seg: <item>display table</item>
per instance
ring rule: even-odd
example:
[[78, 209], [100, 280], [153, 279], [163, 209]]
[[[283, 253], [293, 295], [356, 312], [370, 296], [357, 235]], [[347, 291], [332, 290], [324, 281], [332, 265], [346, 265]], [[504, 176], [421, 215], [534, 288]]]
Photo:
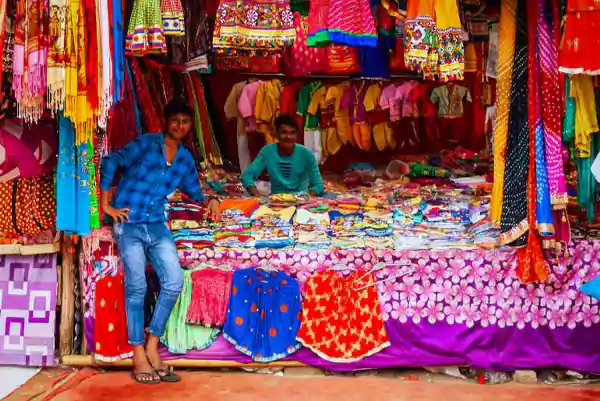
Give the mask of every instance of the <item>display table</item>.
[[[239, 268], [261, 265], [274, 265], [294, 276], [302, 283], [314, 272], [341, 264], [350, 268], [370, 268], [380, 262], [395, 265], [376, 271], [384, 318], [391, 346], [376, 354], [357, 362], [345, 364], [333, 363], [322, 359], [307, 349], [301, 349], [287, 359], [331, 370], [343, 370], [450, 365], [468, 365], [491, 370], [511, 370], [520, 368], [561, 367], [585, 372], [600, 373], [600, 313], [599, 302], [578, 291], [579, 286], [600, 274], [600, 241], [576, 241], [567, 250], [569, 256], [551, 265], [551, 274], [545, 283], [521, 285], [515, 275], [516, 263], [515, 251], [485, 250], [403, 251], [335, 250], [320, 251], [270, 250], [227, 251], [204, 250], [180, 252], [182, 265], [189, 267], [202, 263], [230, 265]], [[252, 361], [219, 336], [209, 348], [181, 355], [169, 354], [165, 349], [163, 355], [166, 359], [210, 360], [226, 360], [243, 363]], [[401, 277], [385, 281], [402, 269], [401, 265], [412, 265], [415, 271]], [[86, 313], [86, 333], [93, 325], [93, 310]], [[85, 293], [87, 305], [94, 295]]]

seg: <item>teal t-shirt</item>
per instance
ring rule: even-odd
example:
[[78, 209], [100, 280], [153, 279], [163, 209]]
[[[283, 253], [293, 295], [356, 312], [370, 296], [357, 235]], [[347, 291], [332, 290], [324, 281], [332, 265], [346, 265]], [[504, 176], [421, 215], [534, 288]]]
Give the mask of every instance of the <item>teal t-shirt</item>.
[[264, 146], [259, 153], [257, 157], [248, 168], [241, 176], [242, 183], [246, 188], [251, 187], [256, 187], [256, 179], [266, 170], [270, 176], [272, 194], [289, 193], [300, 193], [312, 191], [319, 195], [323, 194], [324, 187], [320, 172], [315, 158], [311, 150], [303, 145], [295, 144], [293, 152], [290, 156], [281, 156], [278, 150], [278, 144], [275, 143]]

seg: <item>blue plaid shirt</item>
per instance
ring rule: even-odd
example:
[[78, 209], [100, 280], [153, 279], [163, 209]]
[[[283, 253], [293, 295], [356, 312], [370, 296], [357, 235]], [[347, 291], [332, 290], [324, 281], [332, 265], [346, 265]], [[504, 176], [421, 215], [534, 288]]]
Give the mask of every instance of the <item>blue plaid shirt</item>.
[[166, 208], [168, 195], [179, 189], [196, 201], [200, 202], [204, 200], [204, 196], [200, 187], [197, 170], [192, 155], [181, 143], [170, 166], [167, 165], [164, 147], [164, 134], [146, 134], [139, 137], [122, 148], [111, 153], [103, 158], [101, 167], [100, 186], [101, 190], [110, 190], [117, 170], [121, 169], [122, 175], [118, 183], [112, 205], [116, 208], [130, 208], [129, 218], [131, 223], [154, 223], [167, 221]]

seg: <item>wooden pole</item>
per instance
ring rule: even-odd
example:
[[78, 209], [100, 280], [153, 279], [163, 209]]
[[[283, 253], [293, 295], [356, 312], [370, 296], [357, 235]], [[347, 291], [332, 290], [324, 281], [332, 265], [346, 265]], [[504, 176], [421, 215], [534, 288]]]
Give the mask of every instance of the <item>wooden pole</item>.
[[61, 308], [61, 317], [59, 331], [59, 351], [61, 356], [68, 355], [73, 352], [73, 342], [75, 321], [74, 316], [75, 311], [74, 296], [75, 261], [74, 245], [70, 237], [65, 235], [63, 238], [61, 253], [62, 257], [62, 285]]
[[[174, 367], [189, 368], [243, 368], [250, 367], [254, 368], [277, 367], [306, 367], [308, 365], [295, 361], [278, 361], [267, 363], [261, 363], [257, 362], [249, 363], [241, 363], [233, 361], [221, 360], [204, 360], [184, 359], [166, 360], [165, 363]], [[109, 363], [95, 360], [91, 355], [64, 355], [61, 359], [61, 364], [65, 366], [83, 367], [84, 366], [119, 367], [128, 367], [132, 366], [131, 359], [128, 359]]]

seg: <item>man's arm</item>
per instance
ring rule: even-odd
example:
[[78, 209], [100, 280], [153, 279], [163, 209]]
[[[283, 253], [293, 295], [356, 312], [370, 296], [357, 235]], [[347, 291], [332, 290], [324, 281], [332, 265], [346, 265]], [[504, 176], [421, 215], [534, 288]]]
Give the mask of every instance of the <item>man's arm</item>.
[[311, 151], [308, 155], [309, 171], [308, 169], [309, 179], [309, 192], [311, 195], [315, 195], [319, 196], [323, 194], [324, 190], [324, 185], [319, 168], [314, 155]]
[[246, 170], [242, 173], [241, 178], [242, 184], [251, 195], [257, 197], [262, 195], [258, 190], [256, 186], [256, 179], [262, 174], [266, 167], [266, 163], [262, 149], [256, 158]]

